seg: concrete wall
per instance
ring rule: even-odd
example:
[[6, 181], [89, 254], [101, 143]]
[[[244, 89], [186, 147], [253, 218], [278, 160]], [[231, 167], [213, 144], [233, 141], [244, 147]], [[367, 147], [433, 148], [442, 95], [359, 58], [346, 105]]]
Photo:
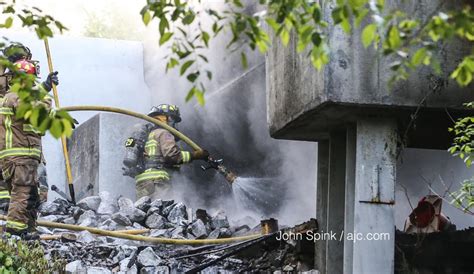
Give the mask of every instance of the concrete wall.
[[[330, 63], [320, 72], [313, 68], [310, 60], [305, 53], [300, 54], [296, 53], [296, 42], [293, 34], [287, 49], [282, 45], [279, 38], [273, 38], [273, 46], [270, 50], [267, 57], [268, 122], [272, 136], [278, 138], [309, 140], [318, 140], [327, 138], [327, 133], [330, 129], [339, 127], [348, 121], [354, 121], [357, 115], [380, 114], [397, 117], [405, 121], [426, 96], [426, 108], [439, 108], [445, 117], [444, 108], [460, 108], [464, 102], [472, 101], [474, 97], [469, 88], [461, 89], [449, 76], [461, 54], [469, 53], [470, 44], [457, 44], [453, 46], [440, 45], [438, 54], [442, 67], [442, 73], [438, 78], [429, 68], [420, 68], [406, 81], [400, 82], [391, 88], [387, 85], [391, 75], [390, 64], [394, 59], [381, 56], [372, 47], [364, 49], [360, 37], [362, 26], [350, 35], [345, 34], [340, 27], [329, 27], [328, 32], [330, 55]], [[393, 1], [385, 1], [388, 9], [395, 7], [405, 10], [421, 19], [432, 13], [439, 1]], [[331, 22], [331, 12], [334, 6], [331, 1], [325, 1], [322, 7], [325, 20]]]
[[91, 195], [96, 195], [102, 191], [107, 191], [115, 195], [121, 195], [135, 200], [135, 183], [133, 179], [122, 175], [122, 161], [125, 155], [124, 144], [130, 133], [131, 129], [135, 123], [140, 122], [136, 119], [127, 117], [118, 114], [100, 113], [90, 119], [76, 129], [70, 141], [70, 150], [71, 164], [73, 168], [73, 176], [76, 193], [82, 192], [88, 184], [92, 184], [94, 188], [86, 194]]
[[[59, 71], [60, 84], [58, 88], [61, 106], [78, 105], [103, 105], [120, 107], [140, 112], [147, 112], [151, 106], [151, 93], [144, 80], [143, 65], [143, 47], [141, 43], [135, 42], [104, 39], [82, 38], [64, 37], [55, 37], [49, 41], [55, 70]], [[50, 183], [64, 189], [66, 180], [62, 152], [59, 141], [47, 135], [44, 139], [44, 150]], [[45, 79], [48, 73], [48, 67], [43, 42], [37, 39], [35, 35], [13, 32], [5, 32], [1, 34], [12, 41], [22, 42], [30, 48], [33, 54], [33, 59], [40, 61], [41, 71], [41, 79]], [[71, 113], [79, 122], [83, 122], [97, 114], [92, 112]]]

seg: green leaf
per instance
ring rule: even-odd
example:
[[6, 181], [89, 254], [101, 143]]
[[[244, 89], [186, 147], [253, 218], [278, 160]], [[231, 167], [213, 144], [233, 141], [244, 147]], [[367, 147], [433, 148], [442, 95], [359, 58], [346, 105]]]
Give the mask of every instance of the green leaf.
[[195, 61], [193, 60], [189, 60], [185, 62], [181, 67], [180, 71], [180, 75], [183, 75], [186, 71]]
[[314, 67], [319, 71], [321, 70], [323, 66], [329, 62], [329, 57], [326, 51], [321, 47], [315, 47], [312, 49], [311, 56], [311, 60]]
[[183, 19], [182, 21], [184, 25], [188, 25], [192, 23], [193, 22], [195, 18], [195, 14], [193, 12], [189, 12]]
[[198, 72], [191, 73], [187, 75], [187, 77], [188, 81], [192, 82], [196, 82], [195, 81], [198, 77], [200, 73], [199, 74], [199, 70]]
[[151, 16], [149, 11], [147, 11], [142, 15], [142, 19], [145, 25], [148, 25], [151, 19]]
[[290, 38], [290, 34], [288, 30], [285, 28], [283, 28], [280, 34], [280, 37], [282, 42], [284, 46], [287, 46], [289, 42]]
[[364, 8], [360, 10], [359, 11], [357, 15], [356, 14], [355, 22], [355, 26], [358, 27], [360, 26], [363, 20], [367, 15], [369, 12], [369, 10], [365, 8]]
[[63, 125], [64, 133], [67, 136], [65, 137], [70, 137], [72, 134], [72, 126], [71, 122], [66, 119], [61, 119], [62, 125]]
[[205, 31], [203, 31], [201, 35], [201, 37], [207, 48], [208, 46], [209, 48], [209, 43], [210, 35]]
[[314, 46], [319, 47], [321, 45], [322, 39], [320, 34], [316, 32], [314, 32], [311, 37], [311, 40]]
[[207, 57], [201, 54], [198, 54], [198, 55], [201, 59], [207, 63], [209, 62]]
[[63, 131], [63, 127], [60, 119], [54, 119], [52, 122], [50, 129], [50, 131], [53, 136], [53, 137], [57, 138], [61, 137], [61, 135]]
[[341, 24], [341, 26], [345, 33], [349, 34], [351, 31], [351, 25], [348, 19], [346, 18], [342, 20], [340, 24]]
[[362, 32], [362, 42], [365, 48], [366, 48], [373, 42], [377, 35], [377, 26], [374, 24], [370, 24], [366, 26], [365, 27]]
[[166, 17], [162, 16], [164, 17], [160, 18], [159, 27], [159, 32], [161, 36], [165, 33], [168, 28], [169, 30], [169, 23]]
[[206, 71], [207, 75], [207, 78], [210, 80], [212, 80], [212, 72], [208, 70]]
[[266, 18], [265, 20], [270, 27], [276, 32], [279, 29], [280, 25], [272, 18]]
[[243, 52], [241, 52], [241, 60], [242, 66], [245, 70], [246, 69], [248, 68], [248, 64], [246, 54]]
[[174, 34], [171, 32], [166, 32], [160, 37], [159, 44], [160, 46], [167, 42], [172, 36]]
[[318, 3], [317, 5], [315, 5], [313, 12], [312, 17], [315, 23], [319, 23], [321, 20], [322, 16], [321, 9]]
[[415, 53], [412, 58], [411, 63], [416, 66], [420, 65], [424, 59], [426, 55], [426, 48], [423, 47], [423, 48], [418, 49]]
[[196, 89], [194, 93], [194, 95], [196, 98], [198, 102], [201, 106], [204, 106], [205, 102], [204, 96], [204, 92], [200, 91], [202, 90]]
[[12, 17], [8, 17], [5, 22], [3, 26], [6, 28], [10, 28], [11, 27], [13, 23], [13, 19]]
[[196, 88], [197, 87], [193, 87], [188, 91], [188, 95], [187, 93], [185, 100], [187, 103], [194, 95]]
[[174, 68], [175, 66], [179, 65], [179, 62], [174, 58], [170, 58], [170, 59], [167, 64], [166, 67], [166, 72], [170, 69]]
[[388, 41], [392, 49], [398, 49], [401, 45], [401, 39], [400, 34], [397, 27], [391, 25], [388, 36]]

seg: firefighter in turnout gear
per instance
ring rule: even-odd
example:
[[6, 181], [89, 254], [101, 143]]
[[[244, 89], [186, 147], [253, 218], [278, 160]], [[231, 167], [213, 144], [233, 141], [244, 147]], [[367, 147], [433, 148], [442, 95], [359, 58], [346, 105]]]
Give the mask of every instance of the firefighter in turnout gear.
[[[31, 232], [35, 229], [37, 216], [37, 208], [39, 201], [37, 170], [42, 158], [41, 139], [42, 135], [38, 130], [21, 118], [17, 118], [15, 113], [19, 104], [20, 99], [16, 92], [7, 92], [5, 96], [0, 100], [0, 165], [2, 170], [2, 174], [9, 192], [10, 198], [10, 202], [8, 210], [6, 226], [6, 232], [13, 234], [18, 235], [26, 239], [36, 239], [37, 235]], [[10, 77], [15, 73], [21, 73], [32, 74], [38, 77], [39, 69], [37, 62], [31, 60], [31, 54], [28, 48], [18, 44], [16, 44], [5, 49], [4, 54], [16, 68], [16, 72], [8, 72]], [[46, 81], [35, 86], [32, 92], [50, 91], [53, 84], [58, 84], [57, 71], [49, 74]], [[51, 105], [51, 96], [47, 95], [40, 103], [45, 105], [48, 109]]]
[[[0, 171], [0, 210], [7, 212], [9, 203], [10, 201], [10, 196], [6, 182], [4, 181]], [[0, 66], [0, 100], [4, 100], [3, 99], [8, 89], [7, 84], [7, 77], [5, 74], [5, 70], [6, 68], [1, 65]]]
[[[153, 199], [170, 197], [171, 193], [170, 173], [178, 170], [181, 164], [185, 164], [197, 159], [208, 160], [209, 154], [206, 150], [191, 152], [180, 149], [175, 138], [168, 130], [150, 125], [146, 125], [138, 135], [146, 136], [143, 141], [136, 137], [129, 138], [126, 143], [127, 149], [134, 151], [137, 157], [125, 157], [124, 162], [125, 166], [129, 167], [136, 166], [139, 161], [142, 167], [137, 170], [139, 174], [135, 176], [137, 194], [137, 198], [145, 196], [149, 196]], [[173, 127], [181, 121], [179, 109], [176, 105], [162, 104], [152, 108], [148, 115]], [[139, 149], [141, 145], [144, 149]], [[132, 162], [129, 158], [133, 158]]]

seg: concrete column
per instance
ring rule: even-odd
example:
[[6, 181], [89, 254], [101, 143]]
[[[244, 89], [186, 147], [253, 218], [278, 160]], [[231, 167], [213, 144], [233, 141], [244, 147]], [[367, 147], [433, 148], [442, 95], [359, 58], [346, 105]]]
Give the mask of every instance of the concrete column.
[[[345, 190], [345, 209], [344, 230], [345, 234], [354, 232], [354, 205], [355, 183], [356, 141], [356, 125], [352, 125], [347, 128], [346, 143], [346, 157]], [[353, 262], [353, 241], [349, 240], [345, 236], [344, 247], [344, 269], [343, 273], [348, 274], [352, 274]]]
[[[329, 155], [329, 141], [326, 140], [318, 142], [317, 179], [317, 190], [316, 216], [319, 226], [319, 232], [326, 231], [327, 225], [326, 221], [327, 219], [327, 199], [328, 187]], [[321, 274], [326, 274], [326, 241], [320, 240], [316, 242], [315, 249], [316, 258], [315, 259], [315, 268], [319, 270]]]
[[329, 175], [328, 194], [327, 228], [326, 232], [336, 234], [336, 239], [332, 238], [327, 241], [327, 248], [326, 267], [327, 273], [342, 273], [343, 269], [344, 241], [339, 240], [344, 228], [344, 224], [345, 206], [344, 202], [345, 196], [345, 174], [346, 164], [345, 160], [346, 156], [346, 130], [343, 131], [331, 132], [330, 137], [329, 164]]
[[394, 273], [394, 236], [395, 231], [394, 214], [394, 194], [397, 140], [397, 133], [396, 122], [390, 119], [376, 118], [368, 118], [357, 121], [355, 192], [354, 215], [354, 232], [356, 237], [360, 237], [353, 245], [353, 273], [366, 273], [389, 274]]

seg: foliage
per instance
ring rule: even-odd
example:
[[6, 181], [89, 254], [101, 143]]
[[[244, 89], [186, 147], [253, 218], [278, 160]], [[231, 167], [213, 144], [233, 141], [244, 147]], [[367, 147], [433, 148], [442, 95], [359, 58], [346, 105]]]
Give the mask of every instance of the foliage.
[[[49, 111], [49, 107], [44, 102], [48, 93], [41, 89], [37, 80], [34, 76], [19, 72], [16, 67], [3, 56], [0, 56], [0, 68], [7, 68], [12, 72], [13, 77], [10, 81], [10, 91], [15, 92], [20, 96], [20, 104], [16, 113], [18, 117], [22, 117], [43, 133], [49, 131], [54, 137], [59, 138], [62, 134], [69, 136], [72, 132], [72, 124], [73, 120], [67, 112], [61, 110], [57, 111]], [[46, 39], [53, 36], [53, 29], [57, 30], [61, 32], [66, 29], [63, 24], [48, 15], [43, 15], [40, 9], [34, 8], [17, 10], [15, 7], [15, 1], [10, 3], [0, 2], [0, 7], [5, 18], [4, 24], [0, 24], [0, 28], [8, 29], [14, 24], [15, 18], [19, 19], [24, 27], [29, 27], [34, 29], [39, 39]], [[0, 51], [6, 46], [6, 40], [0, 43]]]
[[461, 187], [458, 191], [451, 193], [450, 194], [450, 195], [452, 199], [451, 203], [468, 213], [473, 213], [472, 209], [474, 208], [474, 179], [469, 179], [471, 180], [466, 180], [462, 182]]
[[[474, 134], [474, 117], [465, 117], [457, 120], [453, 127], [449, 128], [449, 131], [455, 134], [454, 143], [449, 149], [450, 153], [463, 159], [467, 167], [469, 167], [472, 165], [474, 158], [473, 151], [474, 153], [474, 142], [473, 138]], [[465, 104], [466, 108], [473, 109], [474, 107], [474, 103], [473, 102]]]
[[[188, 93], [186, 100], [196, 97], [199, 103], [204, 104], [203, 93], [205, 89], [202, 77], [212, 78], [212, 72], [208, 70], [202, 72], [200, 63], [208, 62], [203, 50], [207, 49], [212, 40], [225, 29], [232, 33], [232, 37], [227, 46], [232, 51], [241, 50], [242, 63], [245, 68], [248, 60], [242, 47], [246, 46], [253, 50], [258, 49], [262, 54], [266, 52], [271, 44], [270, 35], [278, 36], [284, 46], [288, 45], [292, 32], [297, 45], [297, 51], [307, 55], [316, 69], [321, 70], [329, 61], [330, 55], [327, 37], [332, 25], [341, 27], [347, 34], [365, 24], [361, 32], [361, 41], [365, 47], [372, 46], [383, 54], [395, 59], [390, 68], [394, 71], [392, 81], [406, 80], [412, 70], [419, 66], [431, 66], [436, 73], [441, 73], [440, 63], [435, 56], [436, 49], [440, 43], [459, 39], [472, 42], [474, 38], [474, 13], [469, 5], [449, 11], [441, 11], [446, 1], [442, 1], [435, 11], [423, 21], [417, 15], [404, 12], [400, 9], [386, 8], [384, 0], [337, 0], [331, 14], [332, 23], [324, 20], [322, 7], [315, 1], [300, 0], [294, 1], [268, 0], [259, 0], [259, 4], [266, 10], [249, 16], [245, 11], [245, 7], [240, 0], [226, 0], [227, 9], [221, 12], [213, 9], [199, 10], [201, 2], [174, 0], [149, 0], [141, 12], [143, 22], [147, 25], [155, 18], [159, 23], [160, 45], [168, 45], [171, 53], [167, 57], [166, 69], [178, 69], [181, 75], [185, 75], [192, 86]], [[467, 86], [472, 80], [473, 67], [472, 65], [473, 55], [465, 56], [450, 76], [461, 86]], [[206, 30], [202, 21], [205, 16], [213, 22]], [[263, 21], [269, 26], [269, 31], [262, 26]]]
[[26, 242], [12, 238], [2, 237], [0, 240], [0, 274], [15, 273], [52, 273], [55, 271], [64, 271], [65, 261], [60, 259], [51, 261], [48, 261], [44, 256], [44, 250], [37, 241], [33, 243]]

